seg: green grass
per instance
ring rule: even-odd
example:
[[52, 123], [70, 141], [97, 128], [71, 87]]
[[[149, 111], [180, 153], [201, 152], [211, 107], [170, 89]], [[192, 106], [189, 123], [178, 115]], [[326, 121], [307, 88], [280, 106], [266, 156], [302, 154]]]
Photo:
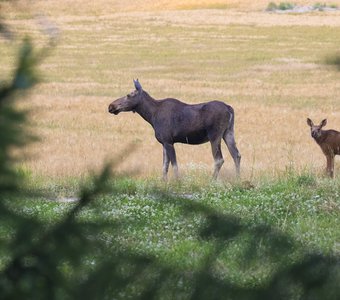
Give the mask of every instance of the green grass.
[[296, 5], [289, 2], [280, 2], [279, 4], [273, 3], [275, 2], [270, 2], [267, 7], [266, 10], [268, 11], [283, 10], [289, 10], [294, 8], [295, 6]]
[[[136, 253], [151, 255], [163, 264], [184, 272], [188, 270], [195, 272], [201, 269], [206, 257], [212, 254], [216, 246], [214, 239], [204, 239], [204, 229], [207, 224], [207, 215], [191, 209], [202, 205], [208, 209], [224, 216], [231, 221], [225, 226], [224, 230], [233, 230], [227, 227], [241, 224], [256, 231], [266, 230], [268, 225], [275, 231], [288, 237], [296, 246], [281, 249], [271, 237], [272, 233], [261, 235], [261, 240], [254, 241], [250, 231], [240, 232], [226, 242], [222, 251], [218, 254], [214, 265], [216, 276], [241, 286], [260, 286], [268, 281], [274, 269], [296, 261], [302, 253], [321, 253], [325, 255], [335, 255], [339, 253], [340, 181], [316, 177], [308, 173], [299, 174], [288, 172], [278, 179], [258, 182], [255, 186], [247, 182], [238, 182], [226, 184], [219, 182], [200, 183], [192, 178], [166, 184], [156, 180], [136, 180], [126, 177], [118, 178], [110, 183], [113, 193], [101, 195], [91, 204], [83, 209], [76, 218], [82, 223], [105, 223], [112, 224], [112, 231], [108, 225], [96, 238], [113, 250], [132, 249]], [[8, 200], [8, 205], [22, 216], [44, 222], [44, 231], [60, 220], [75, 204], [55, 201], [58, 199], [76, 196], [79, 183], [75, 180], [49, 182], [35, 179], [25, 189], [40, 192], [32, 198], [16, 200], [12, 199]], [[1, 229], [1, 238], [11, 239], [11, 230]], [[4, 264], [7, 256], [3, 254], [0, 265]], [[118, 231], [116, 222], [121, 222]], [[85, 179], [85, 187], [90, 182]]]
[[[160, 249], [164, 251], [173, 247], [177, 248], [190, 237], [193, 242], [197, 242], [197, 229], [202, 221], [184, 217], [177, 203], [178, 201], [199, 203], [207, 206], [217, 211], [236, 216], [249, 224], [268, 224], [293, 237], [304, 245], [323, 252], [338, 252], [340, 227], [338, 220], [340, 213], [340, 182], [316, 177], [310, 174], [287, 175], [273, 181], [265, 180], [254, 186], [246, 182], [224, 184], [220, 182], [206, 184], [190, 182], [190, 178], [177, 183], [173, 182], [166, 185], [156, 180], [138, 180], [126, 178], [122, 178], [112, 183], [117, 191], [114, 195], [106, 195], [97, 200], [98, 207], [94, 210], [90, 209], [83, 211], [82, 216], [85, 220], [100, 219], [114, 220], [120, 218], [136, 222], [133, 226], [126, 228], [126, 240], [135, 243], [137, 248], [153, 250]], [[72, 181], [68, 180], [65, 187], [66, 181], [44, 183], [40, 189], [41, 200], [29, 201], [21, 201], [19, 206], [24, 205], [23, 211], [29, 211], [31, 215], [53, 220], [66, 211], [68, 206], [72, 208], [73, 204], [61, 203], [53, 200], [64, 198], [75, 197], [78, 185], [76, 180]], [[47, 194], [49, 201], [45, 201]], [[38, 190], [36, 185], [33, 189]]]
[[315, 3], [313, 6], [314, 9], [317, 9], [321, 11], [325, 9], [330, 8], [336, 9], [339, 7], [335, 4], [329, 4], [323, 3], [317, 2], [319, 3]]

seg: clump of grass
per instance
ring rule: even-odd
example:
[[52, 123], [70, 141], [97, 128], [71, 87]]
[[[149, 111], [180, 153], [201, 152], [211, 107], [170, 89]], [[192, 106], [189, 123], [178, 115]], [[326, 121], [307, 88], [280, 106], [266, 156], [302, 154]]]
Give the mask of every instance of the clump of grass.
[[334, 66], [340, 71], [340, 52], [336, 53], [332, 55], [327, 56], [325, 60], [325, 62], [326, 64]]
[[[278, 4], [277, 4], [274, 2], [270, 2], [267, 7], [266, 10], [267, 11], [282, 11], [291, 10], [297, 7], [295, 4], [288, 2], [282, 2]], [[339, 7], [335, 4], [329, 5], [325, 3], [316, 2], [312, 7], [306, 6], [308, 12], [309, 11], [317, 10], [319, 11], [323, 11], [327, 9], [336, 9]]]
[[269, 11], [274, 11], [278, 9], [278, 7], [276, 3], [272, 2], [270, 2], [267, 7], [266, 10]]
[[278, 7], [279, 10], [287, 10], [292, 9], [296, 6], [294, 4], [287, 2], [281, 2]]
[[319, 10], [323, 10], [326, 6], [326, 4], [324, 3], [315, 3], [313, 6], [313, 8]]
[[307, 186], [311, 187], [315, 186], [317, 182], [315, 177], [313, 175], [309, 174], [303, 174], [299, 176], [298, 176], [296, 181], [299, 186]]
[[313, 9], [316, 10], [322, 11], [328, 8], [335, 9], [336, 9], [339, 7], [335, 4], [331, 4], [329, 5], [325, 3], [318, 3], [320, 2], [316, 3], [313, 5]]
[[289, 10], [294, 8], [295, 6], [295, 5], [289, 2], [280, 2], [278, 5], [274, 2], [270, 2], [267, 7], [266, 9], [267, 11], [284, 10]]

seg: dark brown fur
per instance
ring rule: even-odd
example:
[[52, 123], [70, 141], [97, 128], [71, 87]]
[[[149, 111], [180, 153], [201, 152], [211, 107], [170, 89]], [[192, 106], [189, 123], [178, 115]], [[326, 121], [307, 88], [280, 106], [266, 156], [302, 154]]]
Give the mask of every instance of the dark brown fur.
[[234, 111], [232, 107], [220, 101], [213, 101], [205, 103], [190, 105], [182, 102], [176, 99], [169, 98], [161, 100], [155, 100], [146, 92], [142, 88], [138, 80], [135, 83], [136, 90], [127, 95], [112, 102], [109, 106], [108, 111], [116, 115], [123, 111], [131, 111], [136, 112], [144, 118], [154, 129], [156, 138], [163, 146], [163, 177], [166, 181], [170, 161], [176, 177], [178, 176], [178, 172], [175, 148], [173, 143], [199, 144], [207, 142], [211, 142], [212, 152], [215, 162], [215, 167], [213, 177], [216, 178], [224, 161], [221, 150], [221, 139], [223, 138], [235, 163], [237, 174], [240, 172], [240, 161], [241, 157], [235, 143], [234, 134]]
[[325, 119], [318, 125], [314, 125], [311, 119], [307, 118], [307, 123], [311, 129], [311, 135], [320, 147], [325, 155], [327, 160], [327, 164], [326, 171], [329, 176], [333, 178], [334, 176], [334, 159], [335, 155], [340, 155], [340, 132], [333, 130], [321, 130], [327, 124], [327, 120]]

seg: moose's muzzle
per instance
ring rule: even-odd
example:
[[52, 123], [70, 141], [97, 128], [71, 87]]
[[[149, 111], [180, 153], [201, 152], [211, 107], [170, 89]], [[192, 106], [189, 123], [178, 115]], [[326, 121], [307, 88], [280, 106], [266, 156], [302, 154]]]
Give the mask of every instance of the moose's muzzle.
[[108, 111], [109, 113], [117, 115], [120, 111], [115, 105], [111, 104], [110, 104], [108, 108]]

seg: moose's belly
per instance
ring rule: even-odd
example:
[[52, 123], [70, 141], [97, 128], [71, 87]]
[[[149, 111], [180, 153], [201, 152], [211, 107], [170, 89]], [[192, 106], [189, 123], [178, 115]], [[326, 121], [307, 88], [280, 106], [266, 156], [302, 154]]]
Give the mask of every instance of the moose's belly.
[[191, 144], [195, 145], [196, 144], [200, 144], [205, 143], [209, 141], [209, 139], [207, 135], [206, 130], [204, 130], [197, 132], [193, 133], [189, 133], [180, 135], [176, 135], [173, 139], [174, 143], [180, 143]]

